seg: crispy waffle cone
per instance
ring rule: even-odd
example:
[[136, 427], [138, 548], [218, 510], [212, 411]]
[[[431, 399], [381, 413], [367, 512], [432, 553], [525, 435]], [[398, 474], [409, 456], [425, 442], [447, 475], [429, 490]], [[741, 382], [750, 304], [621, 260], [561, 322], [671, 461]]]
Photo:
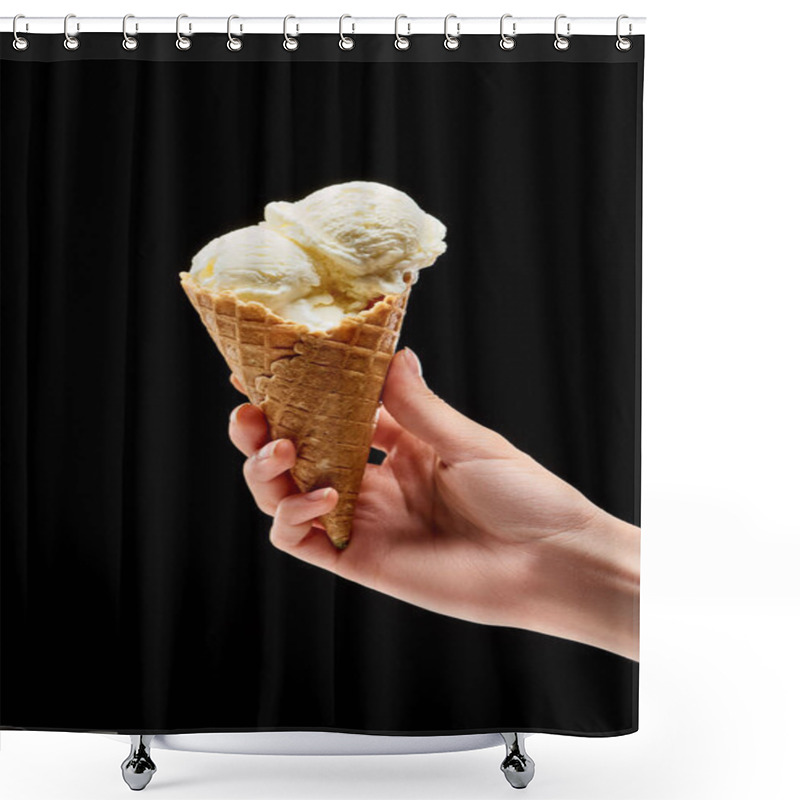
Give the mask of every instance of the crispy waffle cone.
[[382, 387], [398, 339], [411, 288], [410, 275], [404, 292], [386, 296], [361, 313], [345, 317], [340, 325], [326, 331], [311, 331], [305, 326], [278, 316], [258, 302], [243, 302], [227, 291], [213, 292], [199, 286], [185, 272], [180, 275], [183, 288], [231, 370], [245, 389], [249, 400], [266, 414], [272, 439], [285, 438], [292, 440], [298, 452], [291, 474], [301, 492], [332, 485], [340, 495], [335, 509], [319, 518], [333, 544], [342, 550], [347, 545], [361, 481], [368, 461]]

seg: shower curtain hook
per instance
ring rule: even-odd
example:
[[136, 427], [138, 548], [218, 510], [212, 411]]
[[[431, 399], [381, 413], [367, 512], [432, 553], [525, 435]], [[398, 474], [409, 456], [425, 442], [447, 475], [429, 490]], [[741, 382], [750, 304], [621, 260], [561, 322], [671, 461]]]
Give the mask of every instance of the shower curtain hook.
[[[554, 46], [558, 51], [566, 51], [570, 46], [570, 39], [559, 34], [559, 20], [568, 18], [566, 14], [560, 14], [555, 17], [554, 30], [555, 37]], [[567, 36], [570, 36], [570, 24], [568, 21], [567, 26]]]
[[[176, 42], [176, 47], [180, 50], [185, 51], [191, 48], [192, 44], [191, 39], [181, 34], [180, 26], [181, 20], [188, 17], [188, 14], [179, 14], [176, 19], [176, 33], [177, 37]], [[191, 35], [192, 29], [192, 25], [190, 21], [189, 26], [189, 32]]]
[[[351, 15], [347, 14], [343, 14], [339, 20], [339, 37], [340, 35], [339, 46], [341, 50], [351, 50], [355, 47], [355, 42], [352, 36], [345, 36], [343, 32], [343, 23], [345, 19], [353, 19]], [[351, 22], [351, 34], [355, 34], [355, 23]]]
[[[445, 48], [449, 50], [456, 50], [460, 46], [460, 42], [459, 38], [460, 34], [460, 22], [458, 19], [456, 14], [449, 14], [445, 16], [444, 25], [444, 34], [445, 38], [443, 43]], [[448, 32], [448, 24], [450, 19], [456, 19], [456, 35], [454, 36]]]
[[504, 31], [504, 24], [506, 19], [513, 19], [513, 15], [509, 14], [503, 14], [500, 19], [500, 48], [506, 50], [510, 50], [514, 48], [516, 44], [516, 22], [512, 21], [512, 35], [507, 35]]
[[[76, 14], [67, 14], [64, 19], [64, 39], [63, 46], [68, 50], [73, 51], [77, 49], [80, 45], [78, 38], [69, 34], [68, 27], [69, 20], [72, 18], [76, 18]], [[79, 23], [76, 23], [76, 34], [80, 29]]]
[[[231, 24], [233, 19], [239, 19], [239, 16], [235, 15], [228, 16], [227, 27], [227, 37], [228, 35], [227, 48], [231, 51], [240, 51], [243, 45], [242, 39], [233, 36], [231, 32]], [[243, 28], [242, 24], [240, 24], [240, 33], [242, 32]]]
[[[123, 18], [122, 27], [123, 40], [122, 41], [122, 47], [127, 50], [130, 51], [137, 49], [138, 45], [138, 39], [134, 36], [130, 36], [127, 32], [127, 21], [130, 19], [135, 19], [134, 15], [130, 14], [126, 14]], [[138, 23], [135, 23], [135, 29], [138, 33]]]
[[[13, 18], [12, 28], [13, 36], [13, 48], [18, 51], [23, 51], [27, 49], [30, 44], [26, 38], [19, 36], [17, 29], [17, 21], [20, 19], [25, 19], [25, 15], [19, 14]], [[25, 23], [26, 33], [28, 29], [28, 23]]]
[[[621, 52], [625, 52], [631, 49], [632, 43], [630, 39], [622, 36], [620, 30], [620, 24], [623, 19], [629, 19], [628, 15], [621, 15], [617, 18], [616, 25], [616, 32], [617, 40], [615, 44], [616, 48]], [[628, 35], [632, 35], [632, 24], [628, 23]]]
[[[298, 39], [289, 36], [287, 29], [288, 21], [292, 19], [296, 20], [296, 17], [292, 15], [288, 15], [284, 17], [283, 29], [284, 39], [283, 46], [286, 51], [293, 51], [297, 49], [299, 45]], [[296, 23], [295, 37], [299, 34], [299, 23]]]
[[406, 36], [401, 36], [399, 32], [399, 20], [404, 19], [408, 20], [408, 16], [401, 14], [396, 16], [395, 21], [395, 41], [394, 45], [397, 50], [407, 50], [410, 46], [410, 39], [406, 37], [411, 37], [411, 27], [410, 22], [407, 22], [407, 31]]

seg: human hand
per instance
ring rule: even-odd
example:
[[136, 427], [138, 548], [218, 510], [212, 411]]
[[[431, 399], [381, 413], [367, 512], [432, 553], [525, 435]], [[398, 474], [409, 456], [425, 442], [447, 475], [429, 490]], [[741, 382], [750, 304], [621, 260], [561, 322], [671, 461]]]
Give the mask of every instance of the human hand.
[[407, 348], [394, 355], [386, 380], [372, 446], [387, 453], [382, 465], [368, 464], [361, 486], [348, 548], [340, 552], [332, 545], [317, 518], [333, 509], [339, 496], [333, 488], [300, 494], [289, 473], [297, 452], [289, 440], [270, 441], [268, 426], [260, 409], [246, 403], [231, 414], [230, 437], [247, 458], [244, 469], [246, 481], [261, 510], [275, 517], [269, 537], [277, 548], [342, 577], [432, 611], [479, 623], [524, 628], [597, 646], [631, 658], [638, 658], [638, 593], [639, 529], [611, 516], [499, 434], [467, 418], [431, 391], [424, 382], [417, 357]]

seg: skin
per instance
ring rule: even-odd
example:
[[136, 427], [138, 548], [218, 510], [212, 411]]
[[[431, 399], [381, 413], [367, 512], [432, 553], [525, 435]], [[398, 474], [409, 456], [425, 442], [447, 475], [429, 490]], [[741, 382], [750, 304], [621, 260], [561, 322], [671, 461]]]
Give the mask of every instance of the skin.
[[278, 549], [345, 578], [429, 610], [477, 623], [523, 628], [592, 645], [638, 660], [639, 529], [610, 515], [494, 431], [476, 423], [447, 404], [425, 384], [417, 356], [407, 348], [394, 355], [386, 380], [372, 446], [387, 454], [381, 465], [368, 464], [360, 492], [349, 546], [341, 552], [332, 545], [317, 518], [335, 507], [339, 495], [331, 488], [301, 494], [288, 473], [296, 456], [294, 445], [286, 439], [271, 441], [267, 422], [258, 408], [246, 403], [233, 410], [229, 431], [232, 442], [247, 457], [243, 473], [259, 509], [274, 518], [269, 539]]

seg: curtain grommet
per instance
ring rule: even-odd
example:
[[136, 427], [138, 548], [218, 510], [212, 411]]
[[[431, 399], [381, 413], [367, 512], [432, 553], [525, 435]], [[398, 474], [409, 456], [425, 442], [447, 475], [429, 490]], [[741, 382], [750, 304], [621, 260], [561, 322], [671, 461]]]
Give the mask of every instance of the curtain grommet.
[[[621, 25], [621, 20], [630, 18], [626, 15], [621, 15], [617, 18], [616, 25], [616, 31], [617, 41], [614, 43], [619, 52], [628, 52], [632, 47], [632, 43], [631, 39], [622, 36], [620, 31]], [[632, 32], [632, 24], [628, 23], [628, 35], [630, 36]]]
[[571, 34], [571, 23], [567, 21], [567, 35], [564, 36], [559, 33], [559, 21], [568, 17], [564, 14], [560, 14], [555, 17], [554, 24], [554, 46], [556, 50], [563, 52], [569, 49], [570, 45], [570, 39], [568, 38]]
[[[77, 16], [74, 14], [67, 14], [64, 19], [64, 40], [63, 44], [64, 48], [70, 51], [74, 51], [78, 49], [80, 45], [80, 42], [77, 36], [70, 35], [68, 28], [69, 20]], [[76, 32], [80, 31], [79, 23], [76, 23]]]
[[[17, 25], [19, 19], [25, 19], [25, 15], [19, 14], [14, 16], [12, 25], [13, 39], [12, 45], [15, 50], [19, 52], [25, 51], [29, 46], [29, 42], [26, 38], [19, 35]], [[26, 32], [28, 28], [28, 24], [26, 22]]]
[[513, 49], [516, 45], [516, 22], [512, 20], [512, 32], [510, 35], [505, 33], [504, 27], [506, 19], [513, 19], [512, 14], [503, 14], [500, 19], [500, 38], [499, 45], [501, 49], [508, 51]]
[[[122, 26], [122, 30], [123, 38], [121, 43], [123, 48], [128, 51], [132, 51], [137, 49], [139, 44], [138, 40], [134, 34], [134, 36], [130, 36], [127, 31], [127, 21], [130, 19], [135, 19], [134, 14], [127, 14], [123, 17]], [[135, 23], [135, 29], [138, 33], [138, 23]]]
[[[176, 48], [182, 51], [186, 51], [190, 49], [192, 45], [191, 39], [181, 33], [180, 27], [181, 19], [188, 18], [188, 14], [179, 14], [176, 19]], [[192, 26], [190, 21], [189, 26], [190, 35], [192, 30]]]
[[[444, 37], [443, 46], [448, 50], [453, 51], [458, 49], [460, 45], [460, 22], [458, 19], [456, 14], [447, 14], [444, 20]], [[456, 19], [456, 35], [451, 35], [448, 30], [448, 24], [450, 19]]]
[[[352, 19], [352, 16], [348, 14], [343, 14], [339, 20], [339, 48], [344, 51], [349, 51], [355, 48], [355, 41], [353, 37], [344, 35], [343, 28], [344, 19]], [[351, 25], [351, 34], [355, 34], [355, 24], [354, 21]]]
[[400, 19], [408, 19], [406, 15], [402, 14], [395, 17], [395, 40], [394, 45], [397, 50], [402, 51], [408, 50], [411, 45], [410, 39], [411, 33], [411, 29], [410, 22], [407, 22], [407, 32], [405, 36], [400, 35], [399, 30], [399, 23]]
[[[227, 23], [227, 34], [228, 40], [226, 44], [228, 50], [232, 52], [237, 52], [241, 50], [243, 46], [243, 42], [241, 38], [233, 36], [231, 30], [231, 24], [234, 19], [239, 19], [238, 15], [229, 15]], [[242, 31], [242, 26], [240, 23], [240, 34]]]

